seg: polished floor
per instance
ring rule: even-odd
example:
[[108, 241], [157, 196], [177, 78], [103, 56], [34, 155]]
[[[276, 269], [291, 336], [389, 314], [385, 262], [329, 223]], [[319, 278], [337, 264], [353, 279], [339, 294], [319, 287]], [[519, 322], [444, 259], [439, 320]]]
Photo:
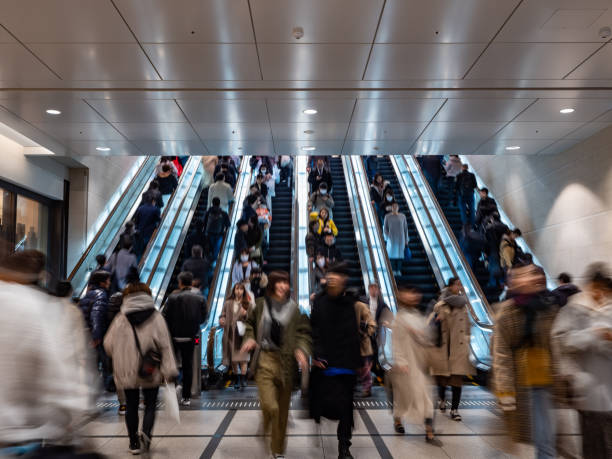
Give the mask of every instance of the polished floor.
[[[526, 445], [512, 445], [504, 433], [504, 426], [492, 396], [480, 387], [466, 386], [460, 410], [463, 422], [450, 421], [448, 414], [435, 413], [435, 429], [442, 446], [431, 446], [424, 441], [424, 428], [417, 425], [406, 425], [406, 435], [399, 435], [394, 432], [392, 420], [382, 388], [375, 388], [373, 398], [355, 401], [355, 426], [351, 451], [355, 458], [464, 458], [468, 459], [513, 457], [534, 458], [533, 448]], [[150, 457], [183, 459], [198, 458], [267, 458], [256, 388], [250, 387], [243, 392], [237, 392], [232, 389], [204, 392], [201, 399], [193, 400], [191, 408], [182, 410], [180, 424], [170, 421], [160, 407], [155, 427]], [[336, 424], [325, 420], [318, 425], [306, 417], [298, 398], [293, 398], [288, 435], [287, 458], [337, 458]], [[86, 426], [86, 438], [101, 452], [113, 458], [134, 457], [127, 453], [128, 441], [123, 417], [118, 417], [116, 401], [110, 396], [98, 404], [104, 414]], [[580, 439], [574, 414], [566, 410], [557, 410], [560, 453], [567, 457], [579, 457], [578, 450]]]

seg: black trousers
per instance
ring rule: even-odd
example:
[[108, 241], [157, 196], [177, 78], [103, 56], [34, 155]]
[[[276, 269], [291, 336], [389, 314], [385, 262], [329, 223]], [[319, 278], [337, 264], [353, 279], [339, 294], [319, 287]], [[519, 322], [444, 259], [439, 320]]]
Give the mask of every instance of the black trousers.
[[[140, 398], [140, 389], [125, 389], [126, 403], [126, 413], [125, 417], [129, 438], [132, 443], [138, 440], [139, 415], [138, 411]], [[152, 430], [154, 425], [156, 410], [156, 405], [159, 387], [142, 389], [145, 407], [142, 428], [142, 432], [150, 438], [152, 437]]]
[[586, 459], [600, 459], [612, 457], [612, 412], [579, 411], [582, 436], [583, 457]]
[[191, 392], [193, 376], [193, 361], [195, 345], [193, 339], [188, 342], [174, 342], [175, 353], [180, 356], [182, 364], [182, 397], [187, 399], [191, 398]]

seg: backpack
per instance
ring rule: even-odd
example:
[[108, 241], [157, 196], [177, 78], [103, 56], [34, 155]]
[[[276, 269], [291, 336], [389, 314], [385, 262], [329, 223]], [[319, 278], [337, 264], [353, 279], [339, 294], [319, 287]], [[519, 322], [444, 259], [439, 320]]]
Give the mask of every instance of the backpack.
[[208, 219], [205, 231], [206, 231], [206, 234], [221, 234], [223, 231], [223, 224], [224, 220], [223, 216], [223, 212], [219, 211], [220, 212], [209, 212]]
[[136, 344], [140, 358], [138, 371], [138, 375], [143, 379], [148, 380], [152, 380], [155, 374], [161, 368], [161, 356], [160, 352], [154, 349], [148, 349], [144, 354], [141, 348], [134, 324], [130, 324], [132, 328]]
[[533, 257], [530, 253], [525, 253], [517, 244], [515, 247], [515, 252], [514, 257], [512, 261], [512, 266], [521, 265], [531, 264], [533, 261]]

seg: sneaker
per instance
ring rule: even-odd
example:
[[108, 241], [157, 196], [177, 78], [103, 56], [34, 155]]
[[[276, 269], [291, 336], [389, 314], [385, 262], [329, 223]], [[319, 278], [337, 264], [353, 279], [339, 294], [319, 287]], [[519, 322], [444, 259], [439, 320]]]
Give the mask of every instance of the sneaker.
[[138, 441], [134, 442], [130, 442], [129, 448], [129, 452], [133, 455], [139, 455], [141, 452], [140, 442]]
[[445, 413], [446, 409], [446, 401], [444, 400], [439, 400], [438, 405], [438, 407], [441, 413]]
[[151, 443], [151, 438], [144, 433], [140, 433], [140, 441], [142, 446], [141, 451], [145, 453], [149, 451]]
[[459, 415], [458, 410], [451, 410], [450, 413], [450, 418], [455, 421], [462, 421], [462, 417]]
[[190, 406], [191, 402], [192, 401], [188, 398], [182, 398], [179, 405], [187, 407]]
[[120, 405], [118, 411], [118, 415], [123, 416], [125, 416], [126, 412], [126, 405]]
[[394, 428], [395, 432], [401, 434], [405, 434], [405, 429], [402, 424], [401, 421], [395, 421], [394, 424]]

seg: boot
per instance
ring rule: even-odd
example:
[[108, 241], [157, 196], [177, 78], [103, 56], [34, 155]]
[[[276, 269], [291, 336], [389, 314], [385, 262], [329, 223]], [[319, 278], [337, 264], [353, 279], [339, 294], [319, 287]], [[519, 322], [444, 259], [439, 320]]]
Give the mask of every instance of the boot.
[[241, 390], [242, 392], [247, 385], [247, 376], [245, 375], [241, 375], [241, 379], [240, 383], [241, 387]]
[[353, 459], [353, 457], [351, 454], [349, 449], [352, 443], [348, 440], [339, 440], [339, 452], [338, 459]]

